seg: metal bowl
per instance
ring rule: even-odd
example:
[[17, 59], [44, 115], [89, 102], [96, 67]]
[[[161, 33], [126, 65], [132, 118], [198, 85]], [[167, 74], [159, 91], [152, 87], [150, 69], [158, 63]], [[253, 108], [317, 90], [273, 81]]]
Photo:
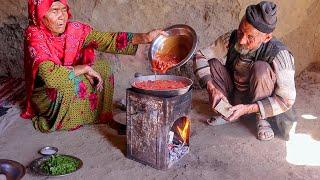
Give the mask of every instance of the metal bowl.
[[39, 151], [39, 153], [46, 156], [51, 155], [53, 155], [57, 153], [58, 152], [58, 148], [50, 146], [48, 146], [41, 148]]
[[58, 155], [66, 156], [72, 158], [77, 161], [79, 162], [79, 164], [75, 171], [71, 172], [67, 174], [56, 175], [52, 175], [45, 172], [41, 169], [41, 165], [47, 161], [51, 156], [46, 156], [33, 160], [29, 166], [31, 171], [36, 174], [39, 175], [51, 177], [66, 176], [75, 172], [79, 170], [83, 165], [83, 161], [80, 159], [76, 157], [70, 155], [60, 154]]
[[4, 174], [8, 180], [20, 180], [24, 176], [26, 171], [24, 166], [18, 162], [11, 160], [4, 159], [0, 159], [0, 174]]
[[152, 65], [152, 61], [156, 58], [156, 54], [169, 54], [167, 53], [173, 54], [181, 59], [182, 59], [178, 64], [168, 69], [168, 70], [176, 68], [181, 66], [191, 59], [196, 50], [198, 39], [196, 33], [190, 26], [182, 24], [178, 24], [167, 28], [163, 30], [168, 33], [168, 36], [160, 35], [152, 42], [149, 50], [148, 57], [148, 58]]
[[[185, 77], [180, 76], [168, 75], [149, 75], [147, 76], [142, 76], [136, 77], [130, 81], [131, 86], [133, 90], [139, 93], [141, 93], [156, 96], [163, 97], [167, 98], [184, 94], [189, 91], [193, 83], [194, 82], [190, 79]], [[135, 86], [135, 82], [147, 81], [149, 80], [153, 81], [158, 80], [174, 80], [181, 81], [186, 83], [186, 85], [184, 88], [165, 90], [151, 90], [139, 88]]]

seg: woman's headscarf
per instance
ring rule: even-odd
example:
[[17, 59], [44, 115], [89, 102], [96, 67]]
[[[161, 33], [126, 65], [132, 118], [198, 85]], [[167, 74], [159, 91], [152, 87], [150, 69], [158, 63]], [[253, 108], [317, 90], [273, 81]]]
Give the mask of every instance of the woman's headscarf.
[[[26, 100], [26, 110], [20, 115], [24, 118], [28, 119], [34, 116], [31, 99], [34, 86], [34, 83], [40, 63], [47, 61], [51, 61], [57, 64], [65, 66], [72, 66], [82, 64], [92, 64], [94, 60], [94, 50], [91, 48], [82, 48], [83, 42], [92, 29], [91, 27], [79, 22], [67, 22], [66, 31], [59, 36], [54, 36], [41, 21], [46, 14], [55, 0], [28, 0], [29, 25], [25, 32], [25, 57], [24, 62], [26, 78], [27, 95]], [[72, 17], [66, 0], [58, 0], [67, 7], [69, 18]]]

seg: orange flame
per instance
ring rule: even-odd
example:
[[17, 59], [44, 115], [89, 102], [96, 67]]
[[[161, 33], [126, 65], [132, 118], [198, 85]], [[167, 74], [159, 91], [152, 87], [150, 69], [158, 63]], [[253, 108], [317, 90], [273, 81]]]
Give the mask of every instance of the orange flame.
[[189, 120], [186, 120], [186, 122], [183, 128], [183, 130], [181, 130], [179, 126], [177, 128], [181, 137], [183, 138], [184, 144], [187, 140], [188, 132], [189, 124], [190, 124]]

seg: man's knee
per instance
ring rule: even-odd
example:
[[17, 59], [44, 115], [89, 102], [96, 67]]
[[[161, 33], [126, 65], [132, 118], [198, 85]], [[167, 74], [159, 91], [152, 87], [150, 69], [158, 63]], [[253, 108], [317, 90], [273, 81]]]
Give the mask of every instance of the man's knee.
[[272, 72], [271, 66], [266, 62], [262, 61], [258, 61], [254, 63], [251, 69], [251, 75], [255, 77], [255, 79], [259, 80], [261, 79], [265, 79], [265, 78], [270, 76], [271, 74], [271, 70]]
[[223, 66], [223, 65], [218, 59], [214, 58], [213, 58], [209, 60], [208, 61], [208, 62], [212, 68], [213, 65], [215, 67], [219, 66]]

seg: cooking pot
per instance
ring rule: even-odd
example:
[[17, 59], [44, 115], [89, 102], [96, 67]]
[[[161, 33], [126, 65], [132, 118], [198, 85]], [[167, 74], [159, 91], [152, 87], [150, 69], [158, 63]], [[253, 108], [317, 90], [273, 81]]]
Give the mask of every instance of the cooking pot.
[[[181, 95], [189, 91], [189, 90], [194, 82], [190, 79], [182, 76], [168, 75], [149, 75], [145, 76], [140, 76], [133, 78], [130, 82], [131, 86], [133, 90], [140, 93], [147, 94], [155, 96], [164, 97], [171, 97]], [[158, 80], [172, 80], [184, 82], [185, 85], [186, 83], [186, 86], [182, 88], [174, 89], [166, 90], [168, 89], [160, 90], [151, 90], [147, 89], [139, 88], [133, 85], [137, 82], [145, 81], [149, 81], [149, 80], [153, 81]]]

